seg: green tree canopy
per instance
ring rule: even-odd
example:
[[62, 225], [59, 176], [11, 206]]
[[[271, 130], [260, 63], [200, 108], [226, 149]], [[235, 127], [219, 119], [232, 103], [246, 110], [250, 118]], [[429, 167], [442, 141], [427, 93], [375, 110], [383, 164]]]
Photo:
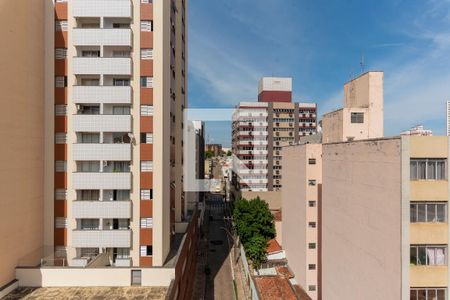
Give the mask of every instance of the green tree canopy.
[[265, 257], [268, 241], [275, 237], [275, 232], [274, 219], [272, 213], [270, 212], [268, 204], [258, 197], [249, 201], [243, 198], [239, 199], [235, 204], [233, 215], [237, 232], [243, 244], [247, 254], [254, 264], [255, 268], [260, 268], [261, 263], [265, 261]]

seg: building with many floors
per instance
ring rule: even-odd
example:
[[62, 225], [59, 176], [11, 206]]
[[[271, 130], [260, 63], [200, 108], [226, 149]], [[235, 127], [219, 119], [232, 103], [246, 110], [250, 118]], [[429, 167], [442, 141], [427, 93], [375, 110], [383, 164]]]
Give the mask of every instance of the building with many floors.
[[[197, 221], [196, 205], [187, 205], [183, 189], [183, 110], [187, 105], [187, 0], [136, 0], [27, 0], [1, 4], [6, 38], [11, 38], [11, 47], [5, 47], [1, 75], [10, 86], [6, 94], [11, 100], [10, 113], [1, 129], [16, 135], [9, 140], [13, 144], [3, 155], [8, 158], [1, 170], [4, 195], [11, 199], [11, 210], [1, 220], [8, 222], [1, 234], [0, 245], [8, 245], [0, 270], [0, 288], [16, 277], [21, 285], [84, 285], [95, 284], [128, 285], [133, 283], [167, 285], [174, 279], [173, 295], [187, 295], [192, 280], [178, 276], [195, 268]], [[27, 89], [17, 87], [10, 74], [29, 78]], [[11, 57], [28, 50], [25, 63], [17, 63]], [[16, 222], [18, 228], [26, 227], [13, 237], [9, 232]], [[13, 191], [23, 190], [28, 196], [19, 201]], [[29, 157], [17, 164], [13, 156]], [[105, 269], [112, 277], [100, 275]], [[27, 137], [26, 146], [21, 137]], [[177, 276], [172, 274], [177, 266]]]
[[[313, 299], [447, 299], [449, 282], [448, 270], [448, 205], [449, 193], [448, 177], [449, 139], [445, 137], [417, 136], [406, 136], [387, 138], [376, 136], [366, 137], [371, 134], [363, 130], [352, 139], [346, 134], [339, 134], [341, 139], [328, 142], [321, 138], [335, 134], [327, 131], [329, 127], [323, 126], [323, 136], [301, 140], [299, 144], [284, 148], [283, 171], [287, 178], [282, 192], [283, 226], [283, 244], [289, 264], [295, 275], [295, 279]], [[330, 128], [350, 128], [347, 132], [356, 132], [351, 128], [355, 118], [350, 114], [342, 120], [338, 114], [330, 123], [347, 123]], [[358, 89], [359, 83], [372, 76], [370, 71], [353, 80], [354, 89]], [[375, 114], [381, 111], [376, 109], [363, 118], [383, 119]], [[381, 74], [374, 74], [375, 81]], [[372, 107], [383, 105], [375, 102]], [[362, 93], [359, 97], [368, 98]]]
[[425, 129], [423, 125], [417, 125], [408, 130], [403, 131], [399, 134], [401, 135], [418, 136], [432, 136], [433, 134], [432, 130]]
[[[0, 50], [0, 76], [3, 89], [1, 97], [2, 107], [2, 115], [0, 123], [0, 131], [4, 139], [0, 151], [0, 250], [2, 254], [0, 261], [0, 298], [15, 287], [15, 267], [26, 260], [28, 264], [39, 265], [43, 244], [44, 174], [44, 106], [45, 92], [43, 83], [45, 66], [44, 55], [45, 51], [44, 30], [44, 1], [29, 1], [1, 1], [0, 8], [2, 15], [0, 22], [0, 34], [6, 43]], [[23, 85], [24, 79], [27, 85]]]
[[261, 79], [259, 83], [258, 102], [242, 102], [237, 106], [233, 117], [232, 132], [232, 151], [239, 160], [235, 167], [239, 182], [240, 190], [245, 191], [253, 191], [260, 192], [280, 190], [282, 186], [281, 163], [282, 157], [281, 150], [283, 146], [298, 142], [300, 137], [316, 133], [317, 104], [313, 103], [292, 103], [292, 78], [266, 77]]

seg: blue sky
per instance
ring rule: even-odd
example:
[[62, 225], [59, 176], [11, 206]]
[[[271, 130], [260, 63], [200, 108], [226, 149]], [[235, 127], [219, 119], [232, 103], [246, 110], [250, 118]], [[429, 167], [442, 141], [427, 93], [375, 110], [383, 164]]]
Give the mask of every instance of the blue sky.
[[[256, 99], [258, 79], [263, 76], [293, 76], [294, 101], [318, 102], [320, 114], [342, 106], [343, 84], [360, 71], [360, 60], [363, 55], [367, 70], [383, 70], [385, 74], [385, 135], [398, 135], [400, 131], [417, 124], [423, 124], [437, 135], [445, 134], [445, 101], [450, 98], [450, 0], [314, 0], [190, 0], [189, 5], [189, 48], [188, 52], [189, 74], [189, 106], [197, 108], [232, 107], [240, 101], [252, 101]], [[230, 145], [229, 123], [215, 124], [207, 123], [207, 130], [210, 141]]]

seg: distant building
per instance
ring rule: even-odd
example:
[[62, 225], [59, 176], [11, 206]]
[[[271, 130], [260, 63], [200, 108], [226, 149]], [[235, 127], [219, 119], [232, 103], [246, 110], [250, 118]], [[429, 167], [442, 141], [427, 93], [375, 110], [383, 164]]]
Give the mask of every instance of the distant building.
[[211, 152], [215, 155], [213, 156], [220, 156], [222, 151], [222, 145], [220, 144], [206, 144], [205, 151], [206, 152]]
[[400, 135], [405, 136], [431, 136], [433, 135], [432, 130], [430, 130], [424, 129], [424, 126], [422, 125], [418, 125], [416, 126], [411, 128], [411, 129], [401, 132]]
[[450, 136], [450, 101], [447, 101], [446, 110], [446, 115], [447, 113], [446, 117], [447, 131], [447, 136]]
[[317, 104], [313, 103], [292, 103], [292, 78], [272, 77], [264, 77], [259, 81], [258, 102], [241, 102], [237, 107], [233, 118], [232, 133], [232, 151], [240, 160], [240, 165], [236, 166], [240, 189], [244, 191], [255, 191], [259, 192], [280, 190], [282, 188], [281, 163], [282, 156], [281, 151], [282, 147], [299, 141], [300, 137], [316, 133]]

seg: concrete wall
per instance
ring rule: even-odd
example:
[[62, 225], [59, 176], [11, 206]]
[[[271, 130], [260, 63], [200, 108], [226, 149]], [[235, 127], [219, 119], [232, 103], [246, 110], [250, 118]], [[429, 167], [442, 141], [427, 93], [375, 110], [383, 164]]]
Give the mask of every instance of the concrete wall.
[[323, 146], [322, 248], [322, 294], [324, 299], [400, 299], [401, 295], [401, 170], [401, 150], [400, 139], [394, 138], [349, 143], [329, 144]]
[[[19, 281], [19, 286], [34, 287], [66, 287], [77, 286], [82, 287], [105, 286], [131, 286], [131, 270], [135, 270], [128, 268], [40, 268], [18, 268], [16, 271], [16, 277]], [[146, 268], [142, 269], [142, 286], [169, 286], [175, 275], [175, 268]]]
[[257, 192], [252, 192], [244, 191], [241, 193], [241, 197], [246, 199], [249, 200], [253, 199], [259, 196], [261, 199], [269, 204], [269, 209], [273, 210], [277, 210], [281, 209], [281, 191], [277, 191]]
[[[294, 274], [296, 280], [307, 292], [312, 299], [317, 299], [318, 295], [318, 278], [317, 274], [318, 260], [317, 251], [318, 247], [317, 224], [315, 228], [309, 228], [308, 222], [318, 222], [317, 206], [318, 200], [318, 186], [322, 183], [321, 144], [304, 144], [306, 145], [291, 146], [283, 148], [283, 173], [284, 183], [282, 193], [282, 201], [283, 215], [282, 219], [283, 229], [283, 235], [282, 244], [285, 251], [288, 263]], [[316, 249], [308, 249], [308, 243], [316, 243]], [[316, 270], [308, 270], [308, 264], [316, 264]], [[316, 158], [316, 164], [314, 165], [308, 163], [309, 158]], [[308, 201], [316, 201], [316, 207], [309, 207]], [[315, 291], [307, 291], [310, 285], [316, 286]], [[316, 180], [316, 186], [309, 185], [309, 180]]]
[[1, 96], [2, 104], [2, 116], [0, 120], [0, 132], [3, 140], [0, 152], [0, 249], [1, 254], [0, 265], [0, 288], [14, 279], [15, 268], [21, 259], [26, 257], [26, 263], [33, 264], [39, 262], [40, 250], [43, 243], [43, 199], [44, 133], [44, 0], [16, 0], [14, 1], [0, 1], [0, 34], [4, 42], [4, 46], [0, 48], [0, 78], [3, 87]]

